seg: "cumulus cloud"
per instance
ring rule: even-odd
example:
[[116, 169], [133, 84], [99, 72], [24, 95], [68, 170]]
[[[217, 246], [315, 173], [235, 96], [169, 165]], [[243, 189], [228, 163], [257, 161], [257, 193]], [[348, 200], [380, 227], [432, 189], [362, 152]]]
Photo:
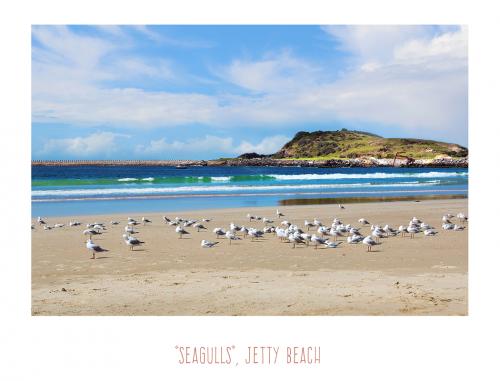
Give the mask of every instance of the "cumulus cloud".
[[118, 148], [117, 138], [127, 138], [130, 136], [123, 134], [119, 134], [107, 132], [98, 132], [85, 137], [65, 138], [48, 140], [43, 146], [42, 153], [47, 154], [64, 154], [73, 157], [87, 157], [97, 155], [105, 157], [112, 153], [116, 152]]
[[319, 69], [310, 63], [292, 56], [290, 53], [285, 51], [277, 55], [272, 55], [261, 60], [256, 61], [242, 60], [235, 60], [227, 67], [223, 69], [224, 78], [237, 85], [246, 89], [257, 92], [285, 92], [309, 86], [316, 82]]
[[232, 137], [220, 137], [207, 134], [204, 138], [192, 139], [185, 141], [181, 141], [175, 140], [170, 142], [164, 138], [153, 140], [147, 146], [141, 145], [137, 146], [135, 150], [136, 154], [158, 154], [167, 155], [180, 152], [188, 154], [195, 154], [218, 152], [222, 154], [239, 155], [243, 153], [254, 152], [261, 154], [270, 154], [279, 150], [291, 138], [281, 135], [272, 136], [263, 138], [260, 142], [252, 143], [245, 140], [236, 145]]

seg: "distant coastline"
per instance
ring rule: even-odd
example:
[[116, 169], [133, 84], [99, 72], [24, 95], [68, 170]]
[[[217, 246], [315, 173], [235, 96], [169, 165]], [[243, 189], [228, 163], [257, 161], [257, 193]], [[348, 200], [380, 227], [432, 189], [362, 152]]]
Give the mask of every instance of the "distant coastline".
[[209, 160], [32, 160], [31, 166], [99, 166], [103, 167], [108, 166], [169, 166], [173, 167], [200, 166], [244, 166], [265, 167], [269, 166], [284, 167], [321, 167], [332, 168], [355, 167], [429, 167], [468, 168], [468, 157], [464, 158], [448, 158], [424, 159], [409, 161], [405, 159], [381, 159], [370, 157], [347, 159], [313, 160], [281, 159], [264, 157], [248, 159], [242, 158]]

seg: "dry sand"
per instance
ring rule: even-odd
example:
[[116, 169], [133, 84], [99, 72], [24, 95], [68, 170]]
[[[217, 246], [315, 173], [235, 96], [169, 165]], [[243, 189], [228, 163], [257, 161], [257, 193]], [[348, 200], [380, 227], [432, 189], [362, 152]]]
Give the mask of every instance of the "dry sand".
[[[446, 213], [467, 212], [467, 199], [411, 202], [348, 204], [343, 211], [334, 205], [291, 206], [280, 208], [287, 220], [302, 226], [305, 219], [319, 218], [325, 224], [331, 224], [333, 216], [359, 227], [357, 220], [362, 217], [375, 224], [397, 227], [415, 216], [434, 226], [440, 233], [434, 237], [393, 237], [385, 239], [369, 253], [364, 245], [349, 245], [345, 242], [335, 249], [304, 247], [295, 248], [270, 234], [257, 241], [246, 239], [229, 244], [223, 237], [214, 249], [204, 249], [199, 246], [202, 239], [216, 240], [212, 230], [216, 227], [227, 228], [230, 222], [261, 228], [262, 222], [250, 222], [244, 217], [250, 213], [276, 220], [275, 208], [248, 208], [166, 213], [171, 218], [177, 216], [193, 219], [212, 217], [212, 222], [205, 224], [210, 230], [198, 233], [194, 228], [186, 228], [191, 234], [179, 240], [173, 228], [164, 224], [160, 214], [148, 214], [154, 223], [137, 227], [138, 237], [146, 244], [130, 252], [122, 240], [127, 215], [47, 218], [50, 225], [77, 219], [84, 225], [77, 227], [67, 226], [46, 231], [36, 225], [32, 233], [32, 315], [467, 315], [468, 231], [442, 231], [440, 218]], [[94, 261], [85, 247], [84, 224], [104, 221], [108, 227], [104, 234], [95, 237], [94, 242], [110, 251], [99, 254]], [[110, 220], [121, 221], [118, 226], [110, 226]], [[369, 234], [369, 227], [364, 227], [362, 233]], [[132, 215], [139, 221], [143, 215]]]

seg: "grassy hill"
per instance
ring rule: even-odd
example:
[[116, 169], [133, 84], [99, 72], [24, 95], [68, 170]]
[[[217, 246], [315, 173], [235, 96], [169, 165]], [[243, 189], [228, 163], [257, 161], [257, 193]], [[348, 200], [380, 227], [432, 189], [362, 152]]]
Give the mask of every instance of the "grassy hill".
[[468, 157], [468, 149], [456, 144], [440, 142], [430, 140], [397, 138], [385, 138], [369, 133], [344, 129], [339, 131], [329, 131], [299, 132], [275, 154], [271, 157], [278, 158], [287, 158], [315, 160], [361, 158], [359, 157], [393, 158], [396, 153], [415, 159], [433, 159], [439, 157], [448, 156], [454, 158]]

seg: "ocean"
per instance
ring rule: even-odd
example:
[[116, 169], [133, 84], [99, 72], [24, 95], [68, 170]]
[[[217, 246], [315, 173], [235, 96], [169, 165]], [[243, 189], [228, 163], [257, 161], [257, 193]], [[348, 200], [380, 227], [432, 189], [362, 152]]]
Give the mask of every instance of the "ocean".
[[162, 212], [167, 213], [171, 211], [283, 205], [289, 200], [298, 200], [334, 198], [348, 199], [352, 198], [445, 195], [468, 195], [468, 170], [463, 168], [326, 168], [292, 167], [190, 167], [183, 169], [162, 166], [156, 167], [119, 166], [113, 167], [89, 166], [32, 166], [32, 216], [61, 216], [143, 212]]

